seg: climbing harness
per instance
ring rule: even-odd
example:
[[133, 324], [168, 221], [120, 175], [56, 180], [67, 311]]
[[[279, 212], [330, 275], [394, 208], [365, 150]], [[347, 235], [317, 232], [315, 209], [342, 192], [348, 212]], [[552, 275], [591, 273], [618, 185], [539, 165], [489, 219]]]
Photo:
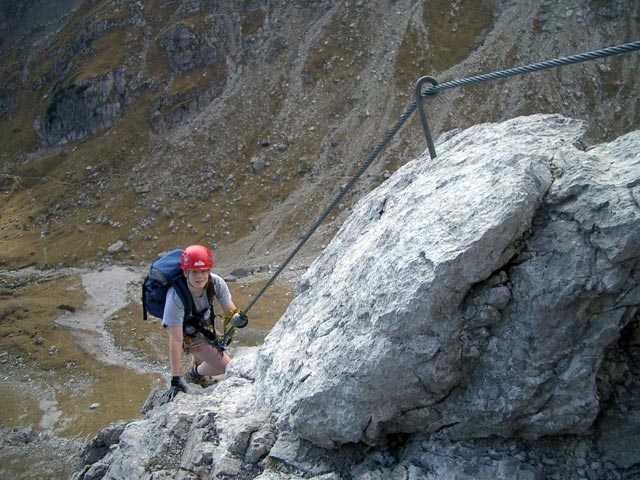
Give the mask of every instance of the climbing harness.
[[[206, 343], [216, 348], [222, 356], [226, 348], [231, 342], [235, 333], [238, 328], [243, 328], [246, 324], [246, 318], [242, 319], [243, 312], [236, 308], [228, 311], [223, 318], [222, 335], [217, 333], [213, 324], [188, 325], [183, 340], [186, 352], [191, 351], [198, 352], [202, 343]], [[198, 334], [202, 334], [204, 341], [196, 341]], [[233, 320], [236, 314], [240, 314], [240, 320]], [[214, 318], [219, 316], [214, 314]]]
[[[596, 59], [631, 52], [640, 49], [640, 40], [629, 43], [557, 59], [550, 60], [491, 73], [440, 83], [432, 77], [425, 76], [418, 80], [415, 87], [415, 99], [407, 108], [394, 125], [385, 135], [373, 151], [323, 212], [318, 219], [301, 239], [293, 250], [263, 286], [244, 311], [245, 315], [250, 310], [318, 228], [395, 135], [418, 108], [431, 159], [436, 157], [435, 147], [428, 127], [426, 114], [423, 104], [423, 99], [429, 98], [443, 90], [537, 71]], [[427, 82], [433, 85], [423, 92], [422, 85]]]

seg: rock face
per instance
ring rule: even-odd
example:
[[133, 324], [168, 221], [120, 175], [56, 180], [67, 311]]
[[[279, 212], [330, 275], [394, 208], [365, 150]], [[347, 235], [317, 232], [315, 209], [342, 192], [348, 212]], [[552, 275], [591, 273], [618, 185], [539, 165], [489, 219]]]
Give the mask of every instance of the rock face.
[[496, 436], [535, 438], [545, 435], [586, 432], [597, 416], [601, 399], [595, 382], [606, 349], [618, 340], [621, 328], [633, 319], [640, 299], [634, 261], [640, 253], [639, 186], [640, 161], [631, 147], [640, 137], [633, 133], [613, 143], [584, 152], [575, 147], [583, 128], [580, 122], [559, 117], [540, 116], [475, 127], [452, 136], [438, 146], [440, 155], [433, 163], [424, 157], [411, 163], [359, 203], [333, 243], [306, 273], [299, 295], [264, 344], [257, 376], [265, 408], [281, 411], [283, 427], [325, 448], [355, 441], [375, 443], [389, 433], [425, 431], [456, 439]]
[[[356, 205], [350, 218], [301, 280], [295, 299], [258, 351], [234, 359], [226, 379], [203, 396], [181, 395], [175, 403], [149, 411], [147, 420], [131, 423], [100, 460], [89, 465], [75, 478], [103, 478], [84, 475], [92, 469], [106, 472], [105, 478], [139, 478], [177, 468], [237, 478], [296, 478], [278, 472], [337, 478], [347, 470], [352, 479], [389, 478], [404, 471], [402, 478], [504, 478], [515, 479], [558, 478], [619, 478], [640, 473], [640, 452], [633, 439], [640, 433], [638, 309], [640, 293], [637, 259], [640, 255], [640, 132], [629, 133], [616, 141], [584, 151], [579, 143], [585, 124], [556, 115], [537, 115], [451, 133], [438, 141], [436, 160], [423, 157], [409, 163]], [[399, 454], [390, 453], [389, 437], [399, 433], [413, 433]], [[168, 466], [159, 460], [168, 444], [181, 459]], [[530, 453], [544, 445], [552, 447], [538, 457]], [[576, 457], [570, 460], [554, 458], [566, 450]], [[197, 445], [210, 442], [196, 461]], [[173, 424], [186, 416], [184, 429]], [[330, 454], [322, 449], [341, 447]]]
[[122, 114], [127, 107], [135, 98], [136, 93], [131, 93], [130, 89], [136, 90], [140, 87], [136, 79], [125, 80], [124, 70], [119, 69], [103, 75], [57, 91], [46, 113], [44, 122], [39, 131], [40, 135], [50, 144], [62, 144], [87, 137], [113, 124]]

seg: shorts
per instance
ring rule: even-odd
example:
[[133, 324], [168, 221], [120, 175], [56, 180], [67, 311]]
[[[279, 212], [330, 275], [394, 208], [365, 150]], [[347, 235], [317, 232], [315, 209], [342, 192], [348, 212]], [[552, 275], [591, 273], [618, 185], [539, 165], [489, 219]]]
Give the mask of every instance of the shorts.
[[217, 345], [206, 337], [203, 333], [199, 332], [192, 336], [185, 336], [183, 342], [183, 350], [188, 353], [198, 352], [201, 346], [205, 344], [217, 349]]

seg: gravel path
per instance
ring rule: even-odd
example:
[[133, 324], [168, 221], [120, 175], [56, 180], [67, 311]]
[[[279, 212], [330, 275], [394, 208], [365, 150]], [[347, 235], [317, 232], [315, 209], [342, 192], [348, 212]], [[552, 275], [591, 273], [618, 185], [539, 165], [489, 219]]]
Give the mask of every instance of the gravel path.
[[55, 322], [70, 329], [75, 339], [79, 345], [98, 360], [106, 364], [126, 366], [141, 373], [157, 373], [157, 367], [153, 367], [130, 354], [117, 348], [112, 337], [105, 328], [105, 322], [116, 312], [128, 305], [135, 297], [137, 290], [133, 285], [140, 281], [143, 275], [141, 271], [134, 270], [129, 267], [119, 266], [114, 266], [81, 274], [83, 287], [88, 297], [84, 307], [72, 314], [61, 317]]

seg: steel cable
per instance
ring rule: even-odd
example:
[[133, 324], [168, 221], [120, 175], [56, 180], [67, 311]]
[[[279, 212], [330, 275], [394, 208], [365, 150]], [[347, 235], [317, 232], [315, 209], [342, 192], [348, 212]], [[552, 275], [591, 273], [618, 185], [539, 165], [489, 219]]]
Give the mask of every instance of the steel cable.
[[640, 49], [640, 41], [635, 41], [629, 43], [584, 53], [517, 67], [501, 71], [440, 83], [427, 89], [422, 92], [422, 97], [426, 98], [435, 94], [443, 90], [486, 81], [499, 79], [561, 66], [583, 62], [605, 57], [629, 52]]
[[324, 221], [341, 200], [389, 142], [414, 112], [417, 106], [414, 100], [401, 116], [394, 126], [388, 131], [383, 139], [347, 183], [340, 191], [334, 199], [326, 208], [317, 220], [302, 238], [294, 249], [269, 279], [260, 291], [256, 295], [243, 312], [247, 313], [264, 293], [267, 289], [296, 255], [302, 247]]

